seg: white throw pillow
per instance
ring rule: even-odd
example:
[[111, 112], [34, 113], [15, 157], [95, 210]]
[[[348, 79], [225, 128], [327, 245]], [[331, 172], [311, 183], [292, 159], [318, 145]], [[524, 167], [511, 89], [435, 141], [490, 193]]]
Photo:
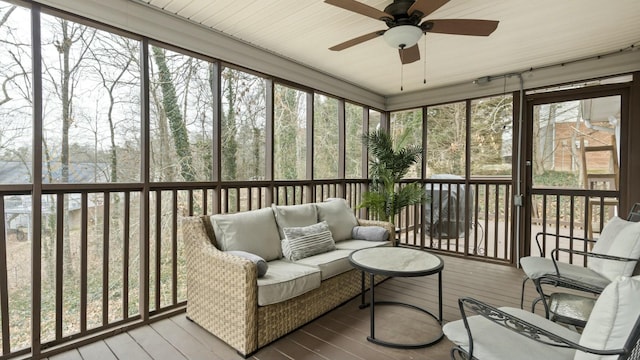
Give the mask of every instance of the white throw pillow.
[[295, 261], [311, 256], [335, 250], [335, 243], [333, 239], [327, 223], [324, 221], [316, 224], [304, 227], [298, 227], [284, 228], [285, 238], [281, 244], [284, 257], [290, 260]]
[[[640, 308], [638, 304], [640, 300], [640, 281], [627, 277], [620, 277], [607, 286], [597, 300], [578, 344], [589, 348], [602, 350], [606, 349], [613, 350], [621, 349], [627, 340], [633, 327], [640, 316]], [[609, 356], [601, 356], [577, 351], [574, 360], [583, 360], [609, 359]]]
[[353, 227], [358, 226], [358, 222], [353, 212], [349, 207], [344, 199], [335, 199], [333, 200], [320, 203], [316, 203], [318, 214], [318, 221], [326, 221], [331, 231], [334, 240], [339, 241], [351, 239], [351, 235]]
[[216, 239], [220, 249], [224, 251], [237, 250], [244, 251], [255, 254], [268, 261], [278, 259], [282, 257], [280, 243], [280, 239], [273, 212], [270, 207], [262, 209], [230, 214], [218, 214], [211, 217]]
[[293, 205], [278, 205], [272, 204], [272, 208], [274, 213], [281, 239], [285, 239], [283, 229], [287, 227], [301, 227], [316, 224], [318, 220], [317, 210], [314, 204], [310, 203], [309, 204]]

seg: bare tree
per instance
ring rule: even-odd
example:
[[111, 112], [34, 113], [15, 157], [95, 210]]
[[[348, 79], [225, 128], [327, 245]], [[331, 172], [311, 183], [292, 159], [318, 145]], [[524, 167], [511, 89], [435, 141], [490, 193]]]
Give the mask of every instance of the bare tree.
[[[43, 70], [48, 83], [48, 90], [55, 94], [59, 105], [61, 124], [60, 157], [60, 174], [59, 181], [63, 183], [70, 182], [69, 170], [70, 166], [70, 151], [69, 136], [70, 128], [75, 119], [74, 110], [74, 92], [78, 83], [81, 79], [82, 73], [82, 68], [85, 64], [86, 57], [97, 30], [56, 17], [52, 22], [53, 40], [51, 44], [46, 44], [42, 46], [54, 46], [58, 54], [58, 60], [57, 64], [49, 59], [43, 60]], [[70, 241], [66, 240], [63, 249], [65, 260], [65, 272], [74, 273], [71, 264], [71, 248]], [[69, 239], [70, 230], [68, 220], [64, 225], [64, 239]], [[69, 214], [69, 203], [65, 200], [63, 210], [65, 214]], [[76, 56], [72, 59], [72, 52]], [[50, 180], [54, 178], [49, 174]]]
[[168, 120], [174, 142], [175, 149], [180, 165], [182, 178], [186, 181], [191, 181], [195, 180], [195, 176], [192, 164], [192, 156], [189, 142], [187, 129], [178, 104], [175, 86], [172, 79], [171, 72], [167, 64], [164, 50], [154, 46], [152, 49], [154, 59], [158, 69], [158, 74], [160, 85], [162, 92], [162, 100], [163, 108]]

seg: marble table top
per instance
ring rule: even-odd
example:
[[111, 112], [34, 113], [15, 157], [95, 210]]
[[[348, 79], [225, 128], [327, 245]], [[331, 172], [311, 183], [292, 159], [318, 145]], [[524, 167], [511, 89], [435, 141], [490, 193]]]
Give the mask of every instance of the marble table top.
[[379, 247], [363, 249], [355, 251], [350, 255], [349, 259], [353, 266], [359, 269], [370, 273], [377, 274], [402, 277], [430, 275], [441, 271], [444, 265], [442, 259], [438, 256], [422, 250], [413, 249], [398, 247], [388, 247]]

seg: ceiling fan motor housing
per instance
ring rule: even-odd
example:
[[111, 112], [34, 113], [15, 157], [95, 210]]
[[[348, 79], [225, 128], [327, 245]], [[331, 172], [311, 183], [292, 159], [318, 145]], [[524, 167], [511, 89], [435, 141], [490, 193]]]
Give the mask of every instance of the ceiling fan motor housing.
[[417, 26], [422, 18], [423, 13], [417, 10], [410, 15], [408, 13], [409, 8], [413, 5], [414, 1], [412, 0], [394, 0], [394, 2], [386, 7], [385, 6], [384, 12], [392, 16], [394, 18], [384, 18], [382, 19], [390, 28], [401, 25], [412, 25]]

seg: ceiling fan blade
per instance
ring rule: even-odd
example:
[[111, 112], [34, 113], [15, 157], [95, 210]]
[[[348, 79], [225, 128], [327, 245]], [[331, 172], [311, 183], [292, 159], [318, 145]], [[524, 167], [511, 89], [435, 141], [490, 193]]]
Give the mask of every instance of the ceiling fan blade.
[[413, 46], [408, 48], [402, 49], [398, 49], [400, 57], [402, 64], [408, 64], [419, 60], [420, 58], [420, 54], [419, 49], [417, 44]]
[[357, 37], [344, 42], [329, 48], [329, 50], [336, 51], [340, 51], [345, 49], [351, 47], [380, 36], [384, 34], [386, 30], [380, 30], [374, 32]]
[[451, 34], [460, 35], [487, 36], [497, 29], [499, 21], [470, 19], [443, 19], [441, 20], [428, 20], [423, 23], [423, 25], [431, 23], [431, 28], [429, 28], [425, 31], [435, 33]]
[[354, 0], [325, 0], [325, 3], [339, 7], [362, 15], [370, 17], [375, 19], [380, 20], [387, 18], [391, 19], [393, 17], [388, 14], [382, 11], [367, 5]]
[[407, 11], [408, 15], [412, 15], [415, 10], [420, 11], [422, 14], [421, 18], [422, 18], [434, 12], [441, 7], [451, 0], [416, 0]]

